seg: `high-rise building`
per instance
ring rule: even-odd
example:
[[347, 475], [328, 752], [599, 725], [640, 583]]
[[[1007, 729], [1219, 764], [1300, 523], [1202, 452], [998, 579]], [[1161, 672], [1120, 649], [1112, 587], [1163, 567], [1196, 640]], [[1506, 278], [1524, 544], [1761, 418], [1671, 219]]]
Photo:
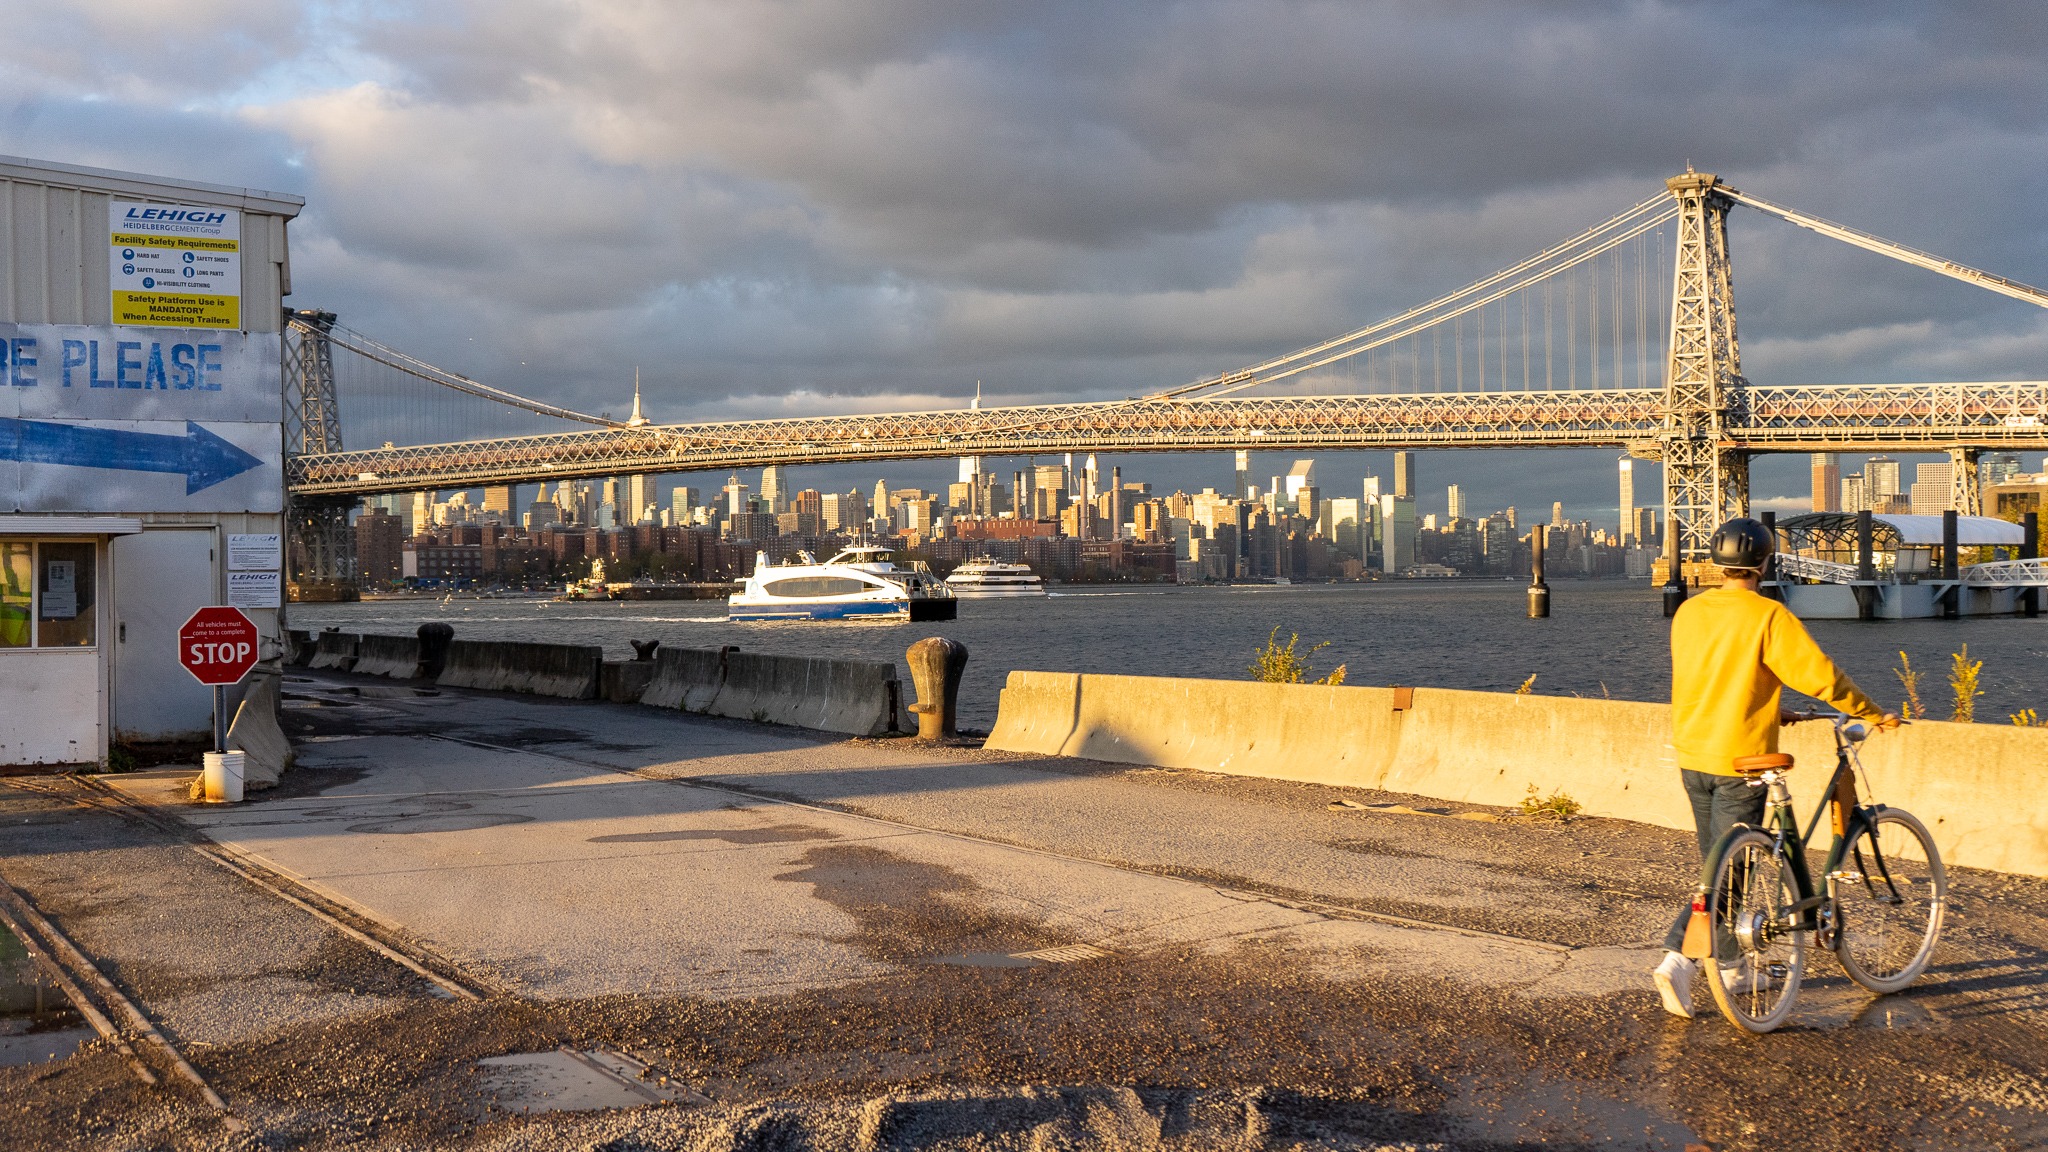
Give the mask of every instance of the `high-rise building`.
[[1416, 470], [1415, 453], [1407, 451], [1397, 451], [1394, 455], [1394, 495], [1412, 500], [1418, 492]]
[[1861, 472], [1850, 474], [1842, 478], [1840, 485], [1841, 498], [1837, 512], [1854, 513], [1872, 509], [1865, 477]]
[[625, 478], [620, 518], [622, 524], [630, 525], [645, 522], [655, 516], [655, 477], [645, 474], [635, 474]]
[[871, 518], [886, 518], [890, 516], [890, 496], [888, 487], [885, 479], [878, 479], [869, 506], [869, 514]]
[[1628, 543], [1634, 529], [1634, 492], [1633, 459], [1624, 455], [1618, 462], [1619, 491], [1618, 496], [1618, 516], [1620, 536], [1624, 544]]
[[1356, 558], [1363, 558], [1366, 554], [1362, 536], [1363, 520], [1360, 501], [1355, 499], [1333, 498], [1323, 502], [1320, 519], [1323, 533], [1339, 551]]
[[726, 510], [729, 516], [739, 516], [751, 512], [749, 496], [750, 491], [749, 486], [739, 481], [735, 473], [729, 477], [723, 491], [725, 496]]
[[1879, 510], [1889, 510], [1890, 503], [1905, 493], [1901, 485], [1901, 475], [1899, 461], [1886, 456], [1878, 456], [1867, 459], [1864, 473], [1866, 498], [1872, 507]]
[[2005, 483], [2020, 472], [2021, 462], [2018, 454], [2009, 452], [1982, 452], [1978, 461], [1978, 473], [1980, 488]]
[[1456, 484], [1450, 484], [1447, 490], [1447, 515], [1450, 520], [1455, 521], [1464, 517], [1464, 503], [1460, 486]]
[[1944, 461], [1936, 463], [1921, 463], [1917, 465], [1915, 480], [1910, 489], [1911, 511], [1917, 515], [1937, 515], [1952, 507], [1953, 466]]
[[762, 512], [773, 515], [787, 511], [788, 491], [785, 469], [781, 466], [772, 465], [762, 468], [760, 491], [760, 497], [763, 505]]
[[1390, 575], [1398, 575], [1415, 564], [1415, 545], [1417, 525], [1413, 498], [1395, 494], [1380, 497], [1381, 534], [1382, 538], [1381, 570]]
[[1240, 449], [1235, 452], [1235, 483], [1234, 496], [1241, 501], [1249, 499], [1250, 471], [1249, 451]]
[[485, 488], [483, 508], [486, 517], [507, 523], [512, 522], [515, 505], [514, 487], [509, 486], [490, 486]]
[[1285, 491], [1287, 502], [1291, 504], [1295, 503], [1301, 490], [1315, 485], [1313, 458], [1294, 461], [1285, 480]]
[[1813, 453], [1810, 458], [1812, 491], [1811, 512], [1834, 512], [1843, 511], [1840, 496], [1842, 485], [1839, 453]]
[[1562, 529], [1568, 526], [1565, 517], [1562, 502], [1553, 502], [1553, 510], [1549, 527], [1556, 529]]
[[677, 525], [684, 525], [690, 522], [699, 501], [698, 491], [693, 487], [677, 485], [671, 492], [671, 505], [673, 521]]

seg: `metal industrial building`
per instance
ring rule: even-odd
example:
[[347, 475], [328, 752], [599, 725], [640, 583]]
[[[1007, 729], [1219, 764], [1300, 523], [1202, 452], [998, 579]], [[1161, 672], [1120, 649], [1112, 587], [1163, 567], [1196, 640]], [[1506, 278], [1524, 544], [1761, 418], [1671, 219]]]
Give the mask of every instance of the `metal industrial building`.
[[272, 674], [280, 652], [284, 487], [280, 328], [283, 297], [290, 292], [286, 229], [304, 203], [295, 196], [0, 156], [0, 766], [104, 764], [111, 742], [200, 739], [212, 731], [212, 696], [178, 664], [177, 629], [200, 606], [234, 603], [257, 623]]

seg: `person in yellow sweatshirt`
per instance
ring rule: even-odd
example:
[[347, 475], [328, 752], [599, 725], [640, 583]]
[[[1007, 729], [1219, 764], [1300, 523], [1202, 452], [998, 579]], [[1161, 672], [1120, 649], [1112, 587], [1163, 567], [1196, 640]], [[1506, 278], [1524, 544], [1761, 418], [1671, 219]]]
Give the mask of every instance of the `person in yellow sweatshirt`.
[[[1711, 559], [1723, 572], [1724, 584], [1687, 600], [1675, 615], [1671, 627], [1673, 744], [1685, 789], [1693, 809], [1702, 860], [1732, 825], [1762, 823], [1767, 793], [1733, 771], [1736, 757], [1778, 752], [1778, 729], [1790, 717], [1780, 709], [1781, 688], [1790, 687], [1853, 716], [1877, 721], [1880, 728], [1894, 727], [1899, 720], [1873, 703], [1821, 650], [1800, 621], [1783, 604], [1759, 594], [1760, 571], [1776, 548], [1770, 532], [1754, 519], [1736, 518], [1719, 527], [1710, 544]], [[1666, 955], [1653, 973], [1666, 1011], [1689, 1019], [1696, 964], [1679, 952], [1691, 911], [1690, 899], [1665, 938]]]

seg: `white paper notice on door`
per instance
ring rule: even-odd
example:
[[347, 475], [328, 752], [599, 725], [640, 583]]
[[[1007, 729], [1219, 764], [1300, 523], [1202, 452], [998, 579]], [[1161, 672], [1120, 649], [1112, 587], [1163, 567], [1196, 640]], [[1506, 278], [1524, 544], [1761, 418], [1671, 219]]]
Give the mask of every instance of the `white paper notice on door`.
[[281, 534], [228, 534], [228, 567], [231, 572], [262, 571], [282, 569]]
[[227, 606], [245, 609], [276, 609], [281, 605], [281, 573], [274, 572], [232, 572], [228, 573]]

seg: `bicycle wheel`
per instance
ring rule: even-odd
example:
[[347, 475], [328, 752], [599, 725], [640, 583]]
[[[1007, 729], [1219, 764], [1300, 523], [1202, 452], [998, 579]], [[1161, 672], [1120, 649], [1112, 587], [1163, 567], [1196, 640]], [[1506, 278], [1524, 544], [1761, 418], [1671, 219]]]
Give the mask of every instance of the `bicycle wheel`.
[[1924, 825], [1908, 812], [1888, 808], [1873, 814], [1871, 825], [1857, 837], [1832, 878], [1838, 919], [1835, 953], [1845, 971], [1859, 985], [1880, 994], [1900, 991], [1915, 981], [1929, 964], [1945, 914], [1947, 879], [1937, 849]]
[[1751, 1033], [1766, 1033], [1778, 1027], [1790, 1014], [1802, 978], [1808, 930], [1793, 927], [1794, 915], [1788, 910], [1800, 900], [1797, 882], [1789, 861], [1776, 852], [1772, 837], [1751, 828], [1728, 837], [1707, 902], [1715, 952], [1702, 966], [1717, 1005], [1731, 1022]]

